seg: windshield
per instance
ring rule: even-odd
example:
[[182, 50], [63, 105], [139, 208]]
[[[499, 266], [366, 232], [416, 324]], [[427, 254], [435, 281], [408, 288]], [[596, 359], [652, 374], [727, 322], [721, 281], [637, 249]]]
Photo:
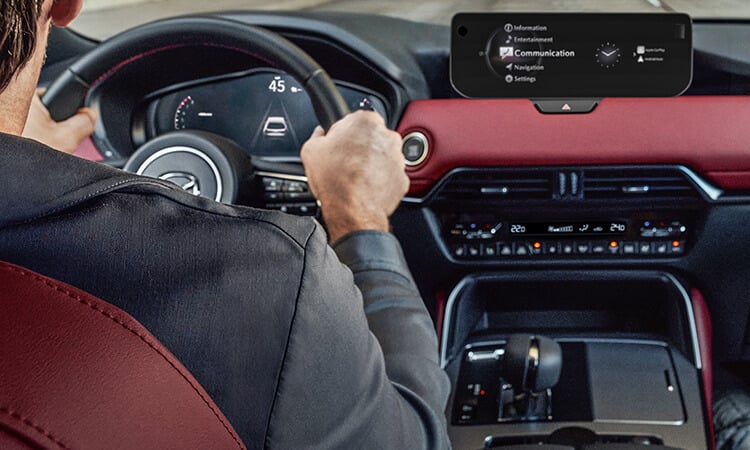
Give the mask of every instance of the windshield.
[[72, 26], [82, 34], [98, 39], [104, 39], [131, 27], [158, 19], [177, 15], [225, 10], [296, 11], [338, 11], [377, 14], [424, 22], [448, 24], [455, 12], [501, 12], [505, 11], [522, 12], [538, 11], [551, 12], [684, 12], [695, 18], [750, 18], [750, 3], [746, 0], [524, 0], [466, 1], [446, 0], [440, 1], [402, 0], [182, 0], [85, 0], [83, 10]]

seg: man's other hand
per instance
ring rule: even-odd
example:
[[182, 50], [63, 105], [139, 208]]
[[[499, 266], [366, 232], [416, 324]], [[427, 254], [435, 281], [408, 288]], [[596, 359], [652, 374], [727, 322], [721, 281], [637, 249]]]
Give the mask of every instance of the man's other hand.
[[26, 124], [23, 131], [23, 136], [40, 142], [52, 148], [71, 154], [75, 152], [81, 142], [93, 133], [97, 115], [92, 109], [82, 108], [73, 116], [63, 122], [55, 122], [51, 117], [49, 112], [41, 101], [40, 96], [44, 92], [40, 90], [33, 98]]
[[327, 134], [319, 126], [302, 148], [301, 156], [311, 191], [320, 202], [322, 213], [328, 229], [330, 242], [334, 242], [350, 232], [362, 230], [373, 230], [390, 231], [389, 219], [408, 190], [409, 180], [405, 172], [405, 165], [401, 149], [401, 135], [387, 128], [382, 117], [374, 111], [358, 111], [347, 116], [332, 126]]

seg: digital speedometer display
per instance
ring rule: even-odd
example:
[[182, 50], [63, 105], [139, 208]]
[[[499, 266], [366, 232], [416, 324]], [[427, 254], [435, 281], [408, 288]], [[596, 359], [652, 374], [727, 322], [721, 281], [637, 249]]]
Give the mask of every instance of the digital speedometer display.
[[[269, 157], [292, 158], [299, 156], [299, 150], [318, 124], [309, 96], [293, 77], [278, 72], [262, 71], [236, 78], [205, 83], [177, 90], [163, 96], [152, 102], [148, 109], [150, 127], [149, 134], [153, 137], [177, 130], [192, 129], [212, 132], [233, 140], [252, 155]], [[386, 117], [385, 105], [377, 96], [360, 90], [336, 84], [351, 110], [366, 109], [374, 110]]]

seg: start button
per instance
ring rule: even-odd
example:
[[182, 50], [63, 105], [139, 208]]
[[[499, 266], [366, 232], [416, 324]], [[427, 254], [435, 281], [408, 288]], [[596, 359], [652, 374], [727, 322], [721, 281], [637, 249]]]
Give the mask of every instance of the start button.
[[402, 150], [405, 160], [406, 166], [416, 166], [423, 162], [426, 158], [429, 150], [429, 145], [426, 136], [420, 132], [412, 132], [404, 137], [403, 141]]

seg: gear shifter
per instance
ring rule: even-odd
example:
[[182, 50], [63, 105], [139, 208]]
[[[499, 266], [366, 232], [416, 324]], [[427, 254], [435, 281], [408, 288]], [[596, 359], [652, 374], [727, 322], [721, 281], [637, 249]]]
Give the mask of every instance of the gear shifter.
[[558, 343], [548, 337], [526, 334], [514, 334], [509, 337], [506, 343], [503, 359], [503, 366], [501, 383], [500, 406], [498, 413], [498, 421], [519, 420], [529, 421], [550, 419], [552, 414], [551, 407], [551, 388], [557, 384], [562, 367], [562, 350]]

